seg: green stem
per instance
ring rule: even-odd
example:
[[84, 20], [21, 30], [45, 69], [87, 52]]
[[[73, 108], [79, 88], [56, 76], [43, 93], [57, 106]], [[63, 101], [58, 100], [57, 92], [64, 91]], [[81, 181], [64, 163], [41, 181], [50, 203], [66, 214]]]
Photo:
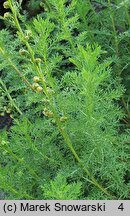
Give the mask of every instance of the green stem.
[[[32, 200], [36, 199], [35, 198], [31, 196], [26, 193], [24, 193], [20, 196], [22, 196], [21, 199], [22, 197], [27, 199], [30, 200], [31, 199]], [[19, 192], [17, 191], [13, 188], [9, 188], [9, 191], [19, 196]]]
[[108, 0], [110, 15], [110, 16], [112, 24], [113, 32], [115, 40], [115, 41], [116, 55], [119, 56], [119, 51], [118, 44], [117, 33], [115, 25], [114, 17], [111, 5], [111, 1], [109, 0]]
[[126, 16], [129, 26], [130, 28], [130, 17], [127, 5], [126, 4], [125, 0], [123, 0], [123, 2], [125, 10]]
[[13, 62], [6, 54], [5, 52], [2, 48], [1, 46], [0, 48], [0, 52], [3, 56], [8, 62], [10, 66], [14, 69], [19, 76], [20, 78], [21, 76], [21, 78], [27, 86], [33, 90], [32, 86], [22, 73], [21, 73], [17, 67]]
[[5, 147], [2, 148], [7, 151], [9, 155], [10, 155], [16, 160], [20, 163], [22, 163], [29, 171], [35, 178], [36, 180], [40, 180], [39, 176], [37, 175], [33, 169], [29, 166], [28, 166], [24, 160], [20, 158], [9, 149]]
[[9, 93], [7, 87], [6, 89], [6, 85], [3, 83], [2, 79], [0, 79], [0, 83], [3, 87], [6, 92], [7, 96], [11, 103], [15, 108], [20, 115], [22, 115], [22, 113], [18, 106], [17, 106]]

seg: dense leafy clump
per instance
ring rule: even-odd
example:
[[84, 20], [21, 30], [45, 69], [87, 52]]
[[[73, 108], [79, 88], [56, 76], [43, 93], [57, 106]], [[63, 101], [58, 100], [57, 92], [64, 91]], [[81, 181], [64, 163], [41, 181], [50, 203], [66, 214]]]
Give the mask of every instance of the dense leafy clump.
[[[31, 20], [28, 21], [28, 16], [22, 12], [22, 1], [7, 0], [6, 4], [10, 10], [4, 16], [5, 21], [8, 22], [7, 28], [0, 31], [0, 68], [2, 75], [0, 80], [1, 104], [0, 111], [2, 116], [8, 113], [13, 120], [13, 124], [9, 130], [1, 130], [0, 147], [0, 190], [5, 191], [5, 199], [124, 199], [128, 199], [130, 187], [129, 180], [130, 176], [129, 171], [129, 111], [128, 84], [124, 77], [124, 73], [128, 74], [129, 42], [129, 3], [126, 1], [115, 1], [115, 4], [108, 1], [97, 1], [96, 2], [84, 1], [50, 0], [43, 3], [39, 6], [44, 10]], [[123, 26], [124, 32], [118, 32], [118, 26], [122, 25], [122, 18], [124, 22]], [[114, 20], [114, 15], [119, 18], [118, 23]]]

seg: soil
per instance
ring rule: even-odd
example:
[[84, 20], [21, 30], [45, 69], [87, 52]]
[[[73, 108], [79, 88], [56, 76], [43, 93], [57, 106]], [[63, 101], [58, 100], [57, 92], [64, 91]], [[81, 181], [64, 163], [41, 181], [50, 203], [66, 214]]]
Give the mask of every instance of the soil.
[[2, 129], [7, 128], [5, 129], [9, 130], [12, 124], [12, 119], [9, 114], [5, 114], [4, 116], [0, 116], [0, 129]]

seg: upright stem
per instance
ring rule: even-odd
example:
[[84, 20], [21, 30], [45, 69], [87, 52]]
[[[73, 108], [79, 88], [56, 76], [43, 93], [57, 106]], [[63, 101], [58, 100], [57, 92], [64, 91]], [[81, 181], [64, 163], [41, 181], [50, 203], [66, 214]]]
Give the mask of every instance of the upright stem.
[[112, 24], [113, 31], [115, 42], [116, 53], [117, 57], [119, 54], [118, 41], [117, 37], [117, 33], [116, 29], [115, 24], [113, 13], [111, 5], [111, 1], [109, 0], [108, 1], [110, 13], [110, 16]]
[[0, 48], [0, 52], [3, 56], [8, 62], [13, 69], [15, 70], [18, 75], [23, 81], [27, 86], [33, 90], [32, 86], [31, 85], [24, 75], [23, 75], [17, 67], [13, 62], [6, 54], [3, 48], [1, 46]]
[[130, 17], [127, 5], [126, 4], [125, 0], [123, 0], [123, 2], [125, 10], [126, 16], [129, 26], [130, 28]]
[[7, 93], [7, 97], [8, 97], [11, 103], [15, 108], [20, 115], [22, 115], [22, 112], [21, 111], [12, 98], [7, 89], [6, 86], [0, 78], [0, 83], [6, 92]]
[[3, 146], [3, 149], [5, 149], [9, 155], [10, 155], [16, 160], [24, 165], [34, 177], [36, 180], [40, 180], [40, 178], [30, 166], [26, 164], [26, 163], [23, 159], [19, 158], [16, 154], [11, 151], [13, 150], [11, 150], [5, 146]]

